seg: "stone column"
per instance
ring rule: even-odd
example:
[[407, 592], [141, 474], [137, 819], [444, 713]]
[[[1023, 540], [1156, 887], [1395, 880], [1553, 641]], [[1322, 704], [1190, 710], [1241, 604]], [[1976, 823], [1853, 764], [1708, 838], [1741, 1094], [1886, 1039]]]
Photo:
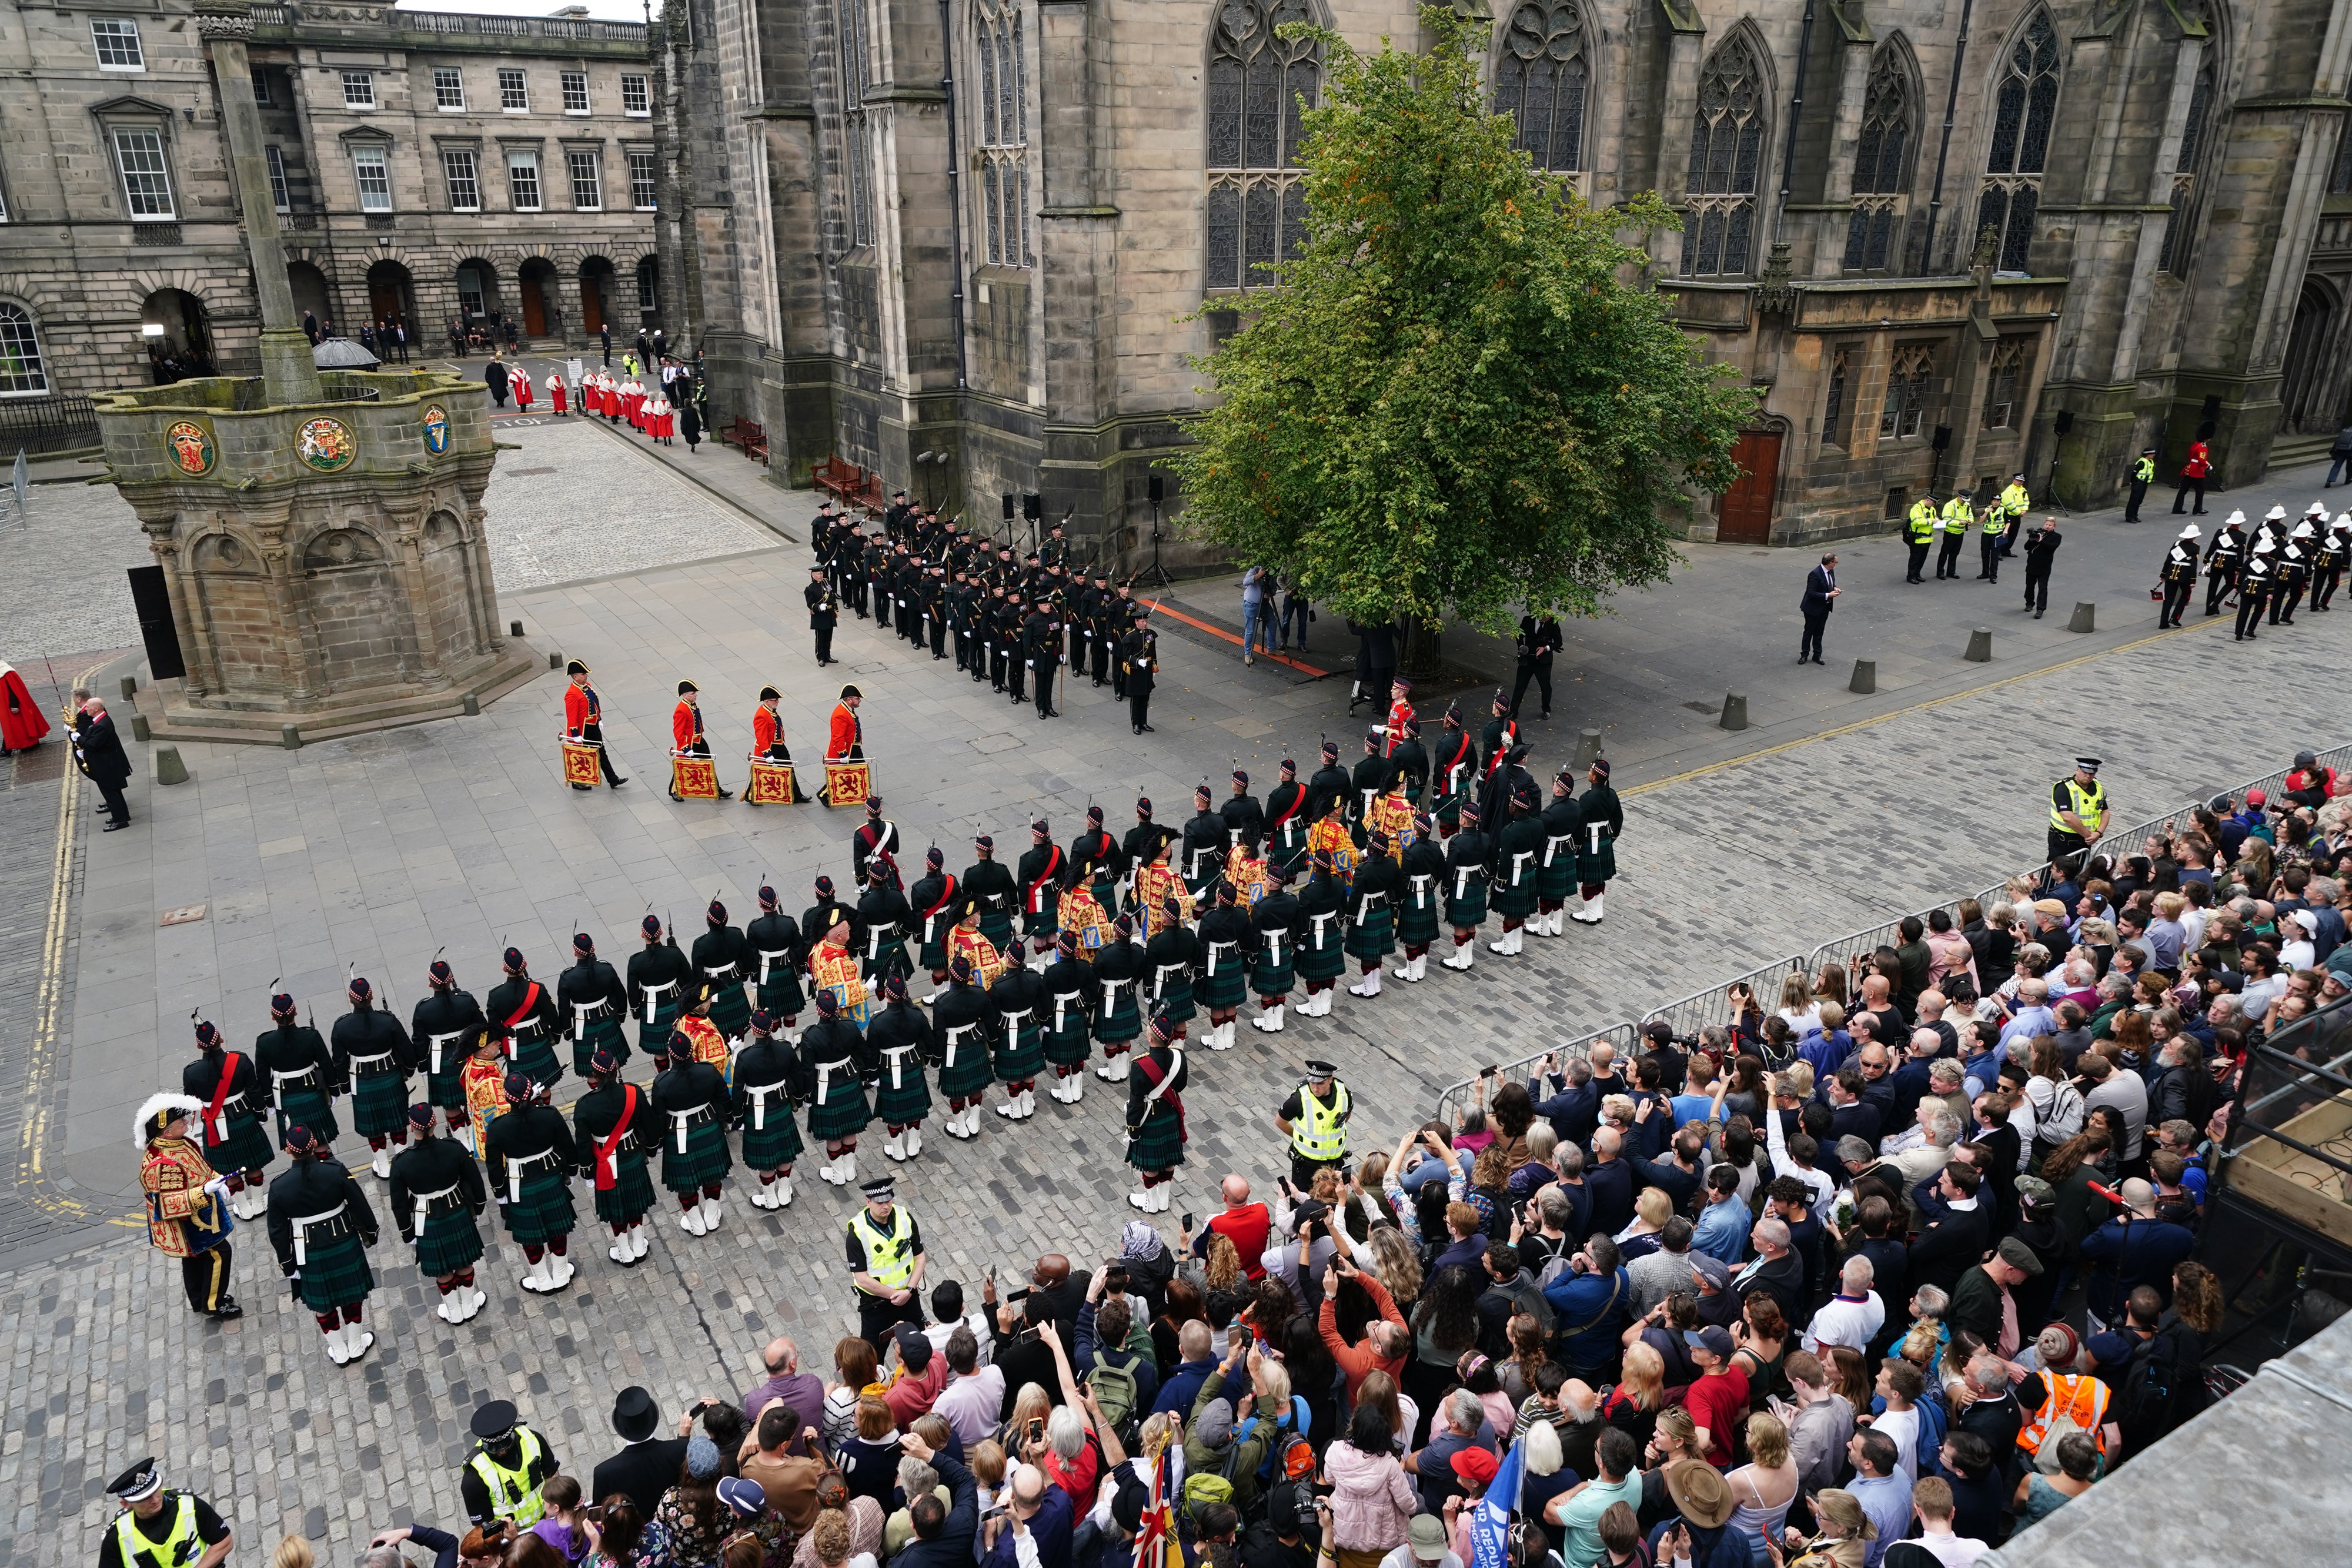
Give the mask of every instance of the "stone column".
[[250, 68], [246, 44], [254, 28], [248, 0], [197, 0], [195, 20], [211, 57], [261, 315], [260, 352], [267, 401], [274, 407], [319, 402], [322, 394], [310, 344], [299, 326], [293, 303], [257, 108], [250, 87]]
[[1074, 539], [1100, 538], [1117, 521], [1120, 469], [1113, 463], [1107, 476], [1103, 424], [1113, 410], [1109, 367], [1113, 349], [1118, 209], [1108, 198], [1105, 128], [1098, 121], [1108, 71], [1108, 20], [1089, 0], [1040, 0], [1037, 14], [1039, 119], [1034, 141], [1041, 189], [1038, 285], [1046, 304], [1042, 321], [1045, 447], [1040, 465], [1039, 487], [1053, 517], [1071, 510]]

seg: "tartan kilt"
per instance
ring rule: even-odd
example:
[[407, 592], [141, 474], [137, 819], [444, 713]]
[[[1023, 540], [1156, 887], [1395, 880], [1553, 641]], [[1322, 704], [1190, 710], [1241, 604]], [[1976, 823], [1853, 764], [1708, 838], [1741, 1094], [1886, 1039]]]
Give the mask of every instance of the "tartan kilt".
[[309, 1249], [299, 1275], [300, 1298], [314, 1314], [362, 1302], [373, 1290], [374, 1280], [362, 1239], [356, 1234]]
[[1130, 982], [1118, 987], [1114, 1002], [1107, 1009], [1098, 1000], [1095, 1008], [1092, 1029], [1095, 1039], [1105, 1044], [1120, 1044], [1136, 1039], [1142, 1031], [1142, 1019], [1138, 997], [1139, 982]]
[[570, 1233], [577, 1222], [568, 1175], [535, 1174], [527, 1176], [521, 1186], [520, 1199], [500, 1205], [501, 1217], [510, 1236], [521, 1245], [541, 1244]]
[[1072, 1005], [1066, 1009], [1064, 1028], [1056, 1031], [1050, 1027], [1051, 1012], [1047, 1011], [1048, 1025], [1043, 1032], [1043, 1049], [1045, 1061], [1055, 1066], [1076, 1067], [1085, 1065], [1092, 1055], [1092, 1044], [1089, 1032], [1089, 1011], [1084, 1005]]
[[1269, 961], [1261, 956], [1252, 967], [1250, 988], [1261, 997], [1283, 998], [1294, 988], [1297, 976], [1294, 945], [1285, 942], [1283, 951], [1289, 956], [1277, 962]]
[[583, 1079], [588, 1075], [592, 1060], [597, 1050], [610, 1051], [620, 1066], [625, 1067], [633, 1055], [617, 1016], [589, 1023], [573, 1044], [574, 1069]]
[[724, 1040], [732, 1040], [740, 1038], [748, 1030], [751, 1009], [740, 981], [727, 983], [710, 997], [708, 1017]]
[[594, 1192], [594, 1211], [599, 1220], [608, 1225], [625, 1225], [641, 1218], [653, 1206], [656, 1196], [647, 1161], [642, 1155], [624, 1155], [617, 1157], [615, 1183], [612, 1190]]
[[1576, 858], [1572, 853], [1562, 852], [1555, 857], [1551, 866], [1538, 868], [1537, 874], [1537, 887], [1539, 899], [1549, 904], [1563, 904], [1574, 889], [1576, 882]]
[[788, 965], [780, 963], [768, 979], [758, 984], [758, 1007], [778, 1020], [795, 1017], [806, 1007], [806, 998], [799, 980], [798, 973]]
[[1178, 1116], [1171, 1111], [1154, 1110], [1127, 1145], [1126, 1162], [1140, 1171], [1156, 1172], [1176, 1168], [1183, 1162], [1185, 1140]]
[[805, 1147], [793, 1109], [781, 1096], [772, 1098], [765, 1127], [755, 1128], [748, 1113], [741, 1124], [740, 1139], [741, 1162], [748, 1170], [765, 1172], [777, 1169], [798, 1159]]
[[673, 1192], [687, 1193], [722, 1181], [733, 1166], [723, 1126], [715, 1120], [695, 1125], [689, 1131], [686, 1153], [679, 1153], [674, 1125], [665, 1133], [661, 1177], [663, 1186]]
[[1440, 925], [1437, 890], [1433, 883], [1425, 903], [1416, 907], [1412, 902], [1410, 888], [1402, 896], [1402, 904], [1396, 919], [1395, 935], [1398, 943], [1411, 946], [1427, 946], [1437, 939]]
[[1028, 1080], [1040, 1074], [1045, 1060], [1040, 1030], [1033, 1019], [993, 1046], [992, 1071], [995, 1078], [1007, 1082]]
[[1089, 883], [1088, 890], [1108, 917], [1117, 911], [1118, 879], [1106, 873], [1097, 876]]
[[985, 1044], [968, 1038], [958, 1045], [956, 1058], [952, 1063], [942, 1062], [939, 1070], [938, 1093], [944, 1099], [971, 1100], [982, 1095], [994, 1079], [989, 1049]]
[[1010, 913], [1002, 911], [982, 911], [977, 924], [978, 932], [988, 939], [999, 953], [1003, 954], [1012, 940], [1013, 925]]
[[1346, 969], [1346, 958], [1342, 941], [1332, 935], [1327, 924], [1326, 946], [1318, 949], [1312, 945], [1310, 925], [1297, 946], [1297, 972], [1298, 978], [1305, 981], [1324, 981], [1338, 978]]
[[1214, 1009], [1239, 1008], [1245, 999], [1248, 988], [1248, 967], [1246, 960], [1237, 953], [1229, 960], [1221, 962], [1216, 973], [1203, 977], [1198, 988], [1197, 997], [1201, 1005]]
[[1306, 863], [1307, 851], [1306, 831], [1294, 821], [1276, 831], [1268, 844], [1268, 867], [1283, 869], [1297, 876]]
[[1494, 913], [1506, 918], [1523, 918], [1535, 913], [1537, 904], [1537, 879], [1531, 869], [1515, 888], [1498, 878], [1494, 883], [1491, 901]]
[[282, 1148], [287, 1131], [297, 1125], [306, 1128], [322, 1145], [330, 1145], [340, 1137], [340, 1129], [329, 1096], [315, 1090], [280, 1093], [277, 1123], [278, 1143]]
[[668, 1038], [681, 1011], [673, 993], [657, 1004], [652, 1023], [645, 1022], [641, 1013], [635, 1015], [639, 1019], [638, 1049], [646, 1053], [657, 1055], [666, 1053]]
[[1579, 853], [1576, 859], [1576, 872], [1579, 882], [1587, 885], [1603, 884], [1614, 876], [1617, 869], [1613, 851], [1613, 838], [1603, 838], [1598, 854]]
[[1467, 894], [1457, 898], [1449, 892], [1444, 901], [1446, 924], [1457, 929], [1474, 929], [1483, 923], [1488, 914], [1487, 882], [1483, 878], [1474, 876], [1470, 879]]
[[1396, 948], [1396, 939], [1391, 913], [1384, 902], [1380, 907], [1369, 913], [1361, 922], [1349, 924], [1343, 943], [1344, 952], [1349, 956], [1363, 960], [1377, 960]]
[[405, 1074], [395, 1071], [354, 1077], [352, 1108], [354, 1130], [364, 1137], [383, 1136], [404, 1131], [410, 1082]]
[[917, 963], [926, 973], [936, 974], [943, 973], [949, 967], [950, 956], [946, 946], [946, 934], [953, 928], [943, 915], [937, 920], [938, 936], [919, 942]]
[[485, 1246], [476, 1217], [470, 1208], [462, 1205], [448, 1212], [428, 1218], [415, 1244], [416, 1262], [424, 1274], [436, 1280], [472, 1265], [484, 1255]]
[[1195, 995], [1189, 974], [1180, 971], [1170, 979], [1154, 1006], [1156, 1012], [1163, 1013], [1173, 1022], [1183, 1023], [1196, 1017]]
[[1460, 809], [1467, 797], [1465, 792], [1458, 791], [1451, 793], [1439, 791], [1430, 810], [1433, 820], [1448, 829], [1459, 829]]
[[426, 1099], [429, 1103], [445, 1110], [464, 1110], [467, 1104], [460, 1075], [466, 1056], [446, 1051], [444, 1059], [448, 1064], [443, 1071], [426, 1073]]
[[[220, 1144], [205, 1149], [207, 1161], [219, 1175], [242, 1170], [259, 1170], [270, 1164], [274, 1152], [258, 1114], [225, 1116], [226, 1134]], [[461, 1094], [457, 1103], [464, 1103]]]
[[1039, 937], [1052, 937], [1057, 929], [1056, 915], [1052, 910], [1031, 912], [1024, 910], [1021, 924], [1024, 935], [1033, 939]]
[[542, 1087], [551, 1087], [563, 1077], [563, 1070], [551, 1038], [543, 1038], [518, 1042], [511, 1059], [511, 1069], [523, 1072]]
[[863, 1084], [853, 1075], [845, 1081], [832, 1083], [825, 1100], [808, 1108], [808, 1133], [812, 1141], [835, 1141], [856, 1135], [873, 1119]]
[[865, 978], [870, 989], [878, 988], [882, 981], [889, 977], [907, 978], [912, 974], [904, 939], [895, 938], [881, 942], [873, 961], [863, 966]]
[[877, 1082], [873, 1098], [874, 1120], [891, 1125], [905, 1126], [923, 1121], [933, 1108], [925, 1071], [919, 1058], [912, 1055], [904, 1061], [904, 1082], [895, 1089], [891, 1084], [888, 1065], [885, 1064]]

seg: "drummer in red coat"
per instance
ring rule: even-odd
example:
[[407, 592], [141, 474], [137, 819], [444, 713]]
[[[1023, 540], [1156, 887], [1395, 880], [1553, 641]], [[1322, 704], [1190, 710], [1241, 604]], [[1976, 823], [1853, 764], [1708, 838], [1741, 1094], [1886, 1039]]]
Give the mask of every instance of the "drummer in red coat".
[[[576, 658], [566, 665], [571, 683], [565, 693], [565, 725], [567, 737], [596, 746], [603, 776], [609, 786], [616, 789], [628, 780], [618, 774], [604, 741], [601, 722], [601, 702], [589, 679], [589, 667]], [[593, 784], [574, 784], [575, 789], [593, 789]]]
[[0, 662], [0, 754], [29, 749], [37, 745], [51, 727], [33, 699], [20, 673], [4, 662]]
[[[698, 689], [692, 681], [681, 680], [678, 684], [678, 701], [673, 712], [674, 754], [707, 758], [712, 755], [698, 706]], [[720, 788], [718, 791], [719, 799], [732, 799], [732, 792]], [[677, 798], [673, 787], [673, 799]]]
[[[793, 763], [779, 710], [780, 694], [776, 687], [769, 685], [761, 688], [759, 704], [752, 716], [752, 758], [789, 765]], [[793, 779], [793, 804], [806, 803], [809, 798], [800, 786], [796, 768]], [[747, 788], [746, 798], [751, 798]]]

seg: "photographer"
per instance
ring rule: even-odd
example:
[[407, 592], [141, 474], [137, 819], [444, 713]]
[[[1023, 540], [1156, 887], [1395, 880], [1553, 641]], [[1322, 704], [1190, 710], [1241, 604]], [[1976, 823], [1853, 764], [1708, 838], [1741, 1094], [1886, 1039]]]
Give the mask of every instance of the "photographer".
[[1160, 1381], [1148, 1327], [1135, 1303], [1142, 1298], [1128, 1293], [1132, 1281], [1124, 1259], [1108, 1259], [1090, 1281], [1080, 1309], [1069, 1361], [1078, 1378], [1087, 1378], [1099, 1367], [1124, 1374], [1134, 1382], [1133, 1395], [1125, 1410], [1113, 1411], [1114, 1424], [1151, 1409]]
[[1612, 1238], [1596, 1231], [1571, 1259], [1569, 1272], [1555, 1279], [1544, 1292], [1554, 1312], [1557, 1358], [1574, 1375], [1596, 1385], [1613, 1381], [1620, 1353], [1619, 1337], [1632, 1315], [1632, 1288]]

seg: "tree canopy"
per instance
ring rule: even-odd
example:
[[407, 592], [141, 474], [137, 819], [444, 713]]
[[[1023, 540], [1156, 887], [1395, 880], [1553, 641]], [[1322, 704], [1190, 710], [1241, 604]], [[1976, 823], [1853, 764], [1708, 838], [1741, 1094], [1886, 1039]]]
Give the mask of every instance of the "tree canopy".
[[1473, 59], [1485, 27], [1424, 6], [1431, 50], [1361, 52], [1325, 31], [1325, 103], [1304, 115], [1305, 240], [1278, 267], [1280, 285], [1250, 293], [1248, 324], [1195, 365], [1214, 377], [1214, 402], [1187, 423], [1193, 444], [1179, 455], [1187, 531], [1219, 541], [1238, 559], [1295, 572], [1319, 602], [1347, 617], [1507, 626], [1517, 603], [1565, 615], [1594, 615], [1614, 588], [1659, 582], [1675, 560], [1668, 516], [1684, 508], [1684, 484], [1720, 492], [1737, 476], [1729, 451], [1755, 397], [1726, 367], [1706, 365], [1655, 292], [1626, 284], [1647, 259], [1619, 235], [1678, 224], [1654, 193], [1599, 211], [1514, 146], [1514, 121], [1487, 109]]

